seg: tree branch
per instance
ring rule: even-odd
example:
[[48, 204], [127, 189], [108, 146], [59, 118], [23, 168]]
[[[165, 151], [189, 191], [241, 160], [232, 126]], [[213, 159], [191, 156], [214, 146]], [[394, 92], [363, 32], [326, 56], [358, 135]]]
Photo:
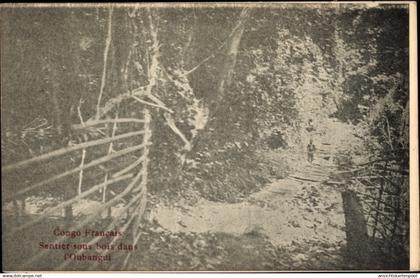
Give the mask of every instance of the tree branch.
[[189, 142], [184, 134], [178, 129], [172, 116], [173, 115], [167, 114], [169, 113], [165, 113], [163, 114], [167, 124], [172, 130], [176, 135], [178, 135], [185, 144], [184, 149], [188, 151], [190, 151], [192, 147], [190, 142]]
[[96, 111], [96, 119], [99, 120], [100, 116], [100, 105], [104, 90], [105, 86], [106, 79], [106, 75], [108, 56], [109, 50], [112, 37], [112, 22], [113, 6], [111, 6], [109, 11], [108, 22], [108, 29], [105, 47], [104, 52], [104, 60], [103, 65], [104, 63], [103, 69], [100, 90], [97, 102]]
[[153, 103], [145, 101], [135, 96], [132, 96], [132, 98], [133, 98], [137, 101], [144, 104], [154, 107], [162, 109], [170, 113], [175, 113], [170, 109], [168, 108], [163, 105], [160, 105]]

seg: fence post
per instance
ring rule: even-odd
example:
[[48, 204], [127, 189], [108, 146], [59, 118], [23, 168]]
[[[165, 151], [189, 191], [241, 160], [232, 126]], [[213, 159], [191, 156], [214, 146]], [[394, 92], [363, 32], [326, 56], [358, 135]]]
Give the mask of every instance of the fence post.
[[[151, 121], [151, 117], [150, 113], [148, 109], [144, 109], [144, 131], [143, 142], [142, 142], [144, 146], [143, 151], [143, 156], [144, 158], [142, 164], [142, 179], [137, 188], [133, 189], [134, 192], [140, 192], [145, 187], [143, 195], [139, 202], [144, 202], [144, 204], [140, 205], [138, 211], [134, 212], [138, 214], [134, 220], [132, 226], [132, 245], [136, 245], [139, 239], [140, 235], [140, 229], [139, 231], [141, 220], [143, 219], [143, 215], [146, 207], [147, 199], [147, 185], [148, 171], [149, 157], [148, 159], [150, 141], [152, 134], [150, 126]], [[122, 269], [126, 269], [126, 267], [129, 261], [130, 257], [132, 253], [129, 252], [122, 263]]]
[[[148, 159], [149, 151], [150, 141], [152, 133], [150, 126], [151, 120], [151, 115], [149, 109], [144, 109], [144, 127], [143, 146], [144, 144], [143, 155], [144, 159], [142, 163], [142, 179], [138, 186], [138, 188], [133, 191], [140, 191], [142, 188], [147, 186], [148, 175], [148, 171], [149, 157]], [[136, 238], [138, 231], [139, 226], [142, 219], [143, 211], [138, 211], [139, 215], [136, 218], [133, 224], [133, 238]], [[147, 202], [146, 198], [142, 199], [141, 201]], [[146, 207], [145, 206], [140, 207]]]
[[[64, 214], [65, 226], [68, 227], [70, 226], [73, 219], [73, 209], [72, 205], [69, 205], [64, 207]], [[64, 201], [66, 201], [72, 198], [73, 196], [71, 189], [70, 190], [69, 186], [66, 186], [64, 189], [64, 193], [63, 197]]]
[[[139, 184], [133, 189], [133, 193], [137, 194], [147, 186], [148, 174], [148, 168], [149, 160], [148, 156], [149, 152], [149, 146], [151, 145], [150, 140], [152, 134], [150, 126], [151, 121], [151, 117], [150, 113], [148, 109], [144, 109], [143, 113], [144, 115], [144, 132], [142, 146], [143, 144], [143, 152], [142, 156], [143, 158], [141, 172], [141, 180]], [[140, 223], [142, 219], [142, 216], [144, 209], [139, 209], [138, 211], [132, 212], [138, 214], [133, 223], [132, 230], [133, 239], [136, 237]], [[147, 198], [142, 198], [139, 202], [147, 202]], [[144, 208], [145, 206], [139, 206]]]
[[144, 109], [144, 132], [143, 141], [142, 143], [144, 147], [143, 150], [143, 155], [142, 170], [141, 168], [142, 174], [142, 179], [138, 186], [134, 191], [136, 192], [141, 190], [144, 186], [147, 186], [149, 157], [148, 159], [150, 141], [152, 134], [150, 127], [151, 120], [151, 116], [149, 111], [148, 109]]
[[[376, 216], [374, 225], [372, 234], [372, 238], [375, 239], [378, 223], [379, 215], [380, 217], [379, 213], [381, 206], [380, 200], [381, 202], [382, 200], [384, 188], [384, 179], [381, 179], [380, 182], [380, 187], [379, 194], [376, 207], [377, 211], [376, 212]], [[386, 168], [388, 164], [387, 161], [384, 168]], [[384, 171], [384, 176], [386, 173], [384, 169]]]
[[397, 193], [395, 197], [396, 198], [396, 202], [395, 206], [396, 208], [394, 212], [394, 219], [393, 223], [391, 236], [391, 240], [395, 240], [395, 238], [397, 231], [398, 223], [401, 211], [400, 204], [401, 206], [401, 200], [400, 202], [401, 194], [401, 187], [398, 187], [397, 189]]
[[364, 216], [363, 209], [360, 202], [357, 197], [356, 192], [348, 190], [343, 192], [342, 193], [343, 205], [345, 217], [346, 236], [347, 242], [348, 254], [350, 261], [357, 264], [357, 267], [364, 267], [368, 262], [370, 256], [369, 239], [367, 231], [367, 225], [366, 220]]

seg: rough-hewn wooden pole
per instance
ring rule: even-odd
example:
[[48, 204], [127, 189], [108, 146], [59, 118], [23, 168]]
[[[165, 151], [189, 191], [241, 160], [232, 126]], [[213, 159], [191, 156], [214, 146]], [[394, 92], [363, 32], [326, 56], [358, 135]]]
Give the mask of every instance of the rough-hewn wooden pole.
[[151, 120], [151, 116], [150, 113], [148, 109], [144, 109], [144, 130], [143, 143], [141, 143], [145, 146], [143, 150], [143, 156], [144, 158], [142, 166], [143, 175], [142, 177], [142, 181], [139, 186], [139, 189], [147, 184], [148, 172], [148, 161], [149, 163], [148, 155], [149, 151], [150, 141], [152, 135], [150, 127]]
[[[143, 173], [141, 183], [132, 191], [136, 192], [140, 191], [144, 188], [143, 198], [140, 200], [141, 204], [139, 208], [136, 212], [137, 216], [134, 221], [132, 228], [132, 234], [133, 240], [132, 245], [136, 245], [140, 237], [139, 229], [141, 221], [143, 217], [144, 212], [146, 208], [147, 198], [147, 188], [148, 172], [149, 158], [148, 160], [149, 147], [151, 144], [151, 140], [152, 132], [150, 128], [151, 118], [150, 113], [148, 109], [144, 109], [144, 129], [145, 131], [143, 139], [143, 144], [146, 146], [143, 150], [143, 154], [144, 160], [142, 166], [141, 172]], [[122, 267], [124, 270], [127, 265], [129, 261], [131, 255], [131, 251], [124, 260]]]
[[349, 260], [353, 263], [357, 264], [356, 268], [357, 267], [363, 269], [363, 266], [367, 264], [368, 262], [370, 250], [369, 245], [369, 239], [367, 231], [367, 225], [362, 206], [359, 201], [355, 192], [348, 190], [343, 192], [342, 191], [343, 206], [345, 217], [345, 227], [347, 243], [347, 247]]

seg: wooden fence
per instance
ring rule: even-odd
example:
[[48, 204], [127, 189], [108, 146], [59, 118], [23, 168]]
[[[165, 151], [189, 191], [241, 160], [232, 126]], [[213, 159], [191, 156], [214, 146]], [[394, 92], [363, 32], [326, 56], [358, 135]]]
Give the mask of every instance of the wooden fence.
[[[151, 116], [148, 110], [143, 109], [143, 119], [131, 118], [118, 118], [103, 120], [92, 120], [72, 127], [75, 131], [83, 131], [96, 130], [99, 135], [94, 138], [89, 138], [62, 148], [38, 155], [26, 160], [2, 167], [3, 187], [3, 213], [8, 205], [14, 208], [13, 217], [3, 223], [4, 230], [5, 256], [11, 256], [7, 266], [15, 269], [34, 270], [47, 270], [80, 269], [76, 260], [57, 259], [54, 250], [38, 248], [43, 234], [50, 234], [56, 225], [67, 231], [81, 231], [85, 229], [100, 229], [104, 231], [119, 230], [118, 235], [105, 239], [103, 234], [78, 243], [92, 246], [97, 243], [113, 245], [124, 240], [125, 244], [135, 246], [140, 238], [140, 225], [147, 200], [148, 156], [152, 133], [150, 128]], [[87, 266], [90, 270], [124, 268], [133, 252], [114, 252], [115, 257], [110, 264], [104, 264], [97, 261]], [[29, 199], [35, 197], [41, 200], [51, 198], [57, 201], [45, 205], [41, 211], [32, 215], [25, 214], [25, 205]], [[75, 240], [72, 238], [51, 236], [44, 239], [51, 244], [61, 244]], [[74, 207], [82, 202], [94, 204], [78, 214], [74, 215]], [[96, 255], [104, 257], [113, 250], [106, 249], [96, 252]], [[86, 254], [86, 248], [72, 252], [76, 255]], [[18, 241], [23, 237], [24, 241]]]
[[409, 178], [408, 171], [405, 167], [400, 158], [385, 158], [375, 160], [348, 171], [342, 172], [345, 177], [346, 191], [343, 195], [343, 200], [349, 203], [351, 199], [358, 203], [346, 212], [346, 226], [349, 219], [354, 218], [358, 215], [364, 215], [363, 219], [358, 221], [357, 225], [367, 234], [364, 238], [368, 241], [364, 243], [360, 242], [363, 235], [356, 236], [356, 242], [347, 241], [349, 245], [358, 246], [353, 249], [365, 249], [366, 253], [371, 259], [375, 256], [376, 262], [366, 262], [369, 264], [377, 263], [379, 267], [383, 266], [395, 269], [402, 267], [408, 262], [409, 230]]

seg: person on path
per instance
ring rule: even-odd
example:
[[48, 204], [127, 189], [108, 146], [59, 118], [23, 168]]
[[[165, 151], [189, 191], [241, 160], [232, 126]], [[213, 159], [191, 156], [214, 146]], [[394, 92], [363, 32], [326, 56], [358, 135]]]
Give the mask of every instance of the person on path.
[[314, 155], [316, 148], [314, 144], [313, 145], [313, 141], [311, 138], [310, 141], [308, 145], [307, 144], [308, 160], [311, 164], [312, 163], [314, 159]]
[[313, 123], [313, 120], [311, 119], [309, 119], [308, 122], [306, 129], [309, 133], [310, 132], [316, 131], [315, 130]]

